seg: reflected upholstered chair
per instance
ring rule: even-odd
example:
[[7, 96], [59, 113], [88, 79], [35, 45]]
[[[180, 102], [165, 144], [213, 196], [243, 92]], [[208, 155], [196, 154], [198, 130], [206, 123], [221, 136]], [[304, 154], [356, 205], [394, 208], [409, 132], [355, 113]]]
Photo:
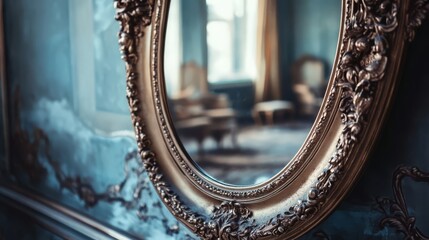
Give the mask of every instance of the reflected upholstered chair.
[[192, 62], [182, 66], [181, 71], [181, 90], [176, 96], [171, 99], [174, 111], [175, 119], [175, 126], [179, 134], [184, 137], [190, 139], [194, 139], [198, 142], [199, 148], [199, 152], [203, 153], [203, 143], [205, 138], [212, 137], [217, 143], [220, 148], [222, 145], [222, 140], [227, 134], [231, 134], [233, 144], [236, 145], [236, 129], [235, 112], [230, 106], [229, 100], [226, 95], [209, 93], [206, 75], [206, 70]]
[[325, 67], [323, 62], [321, 59], [311, 56], [303, 56], [294, 63], [292, 67], [292, 76], [293, 84], [292, 89], [296, 96], [297, 102], [296, 101], [297, 114], [300, 116], [312, 116], [316, 115], [320, 108], [324, 93], [326, 85], [324, 67]]

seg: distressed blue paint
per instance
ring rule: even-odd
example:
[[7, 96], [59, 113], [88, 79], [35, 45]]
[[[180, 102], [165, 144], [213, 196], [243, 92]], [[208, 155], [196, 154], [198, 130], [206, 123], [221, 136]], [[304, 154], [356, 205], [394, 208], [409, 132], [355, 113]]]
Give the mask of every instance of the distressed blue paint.
[[[19, 108], [11, 104], [12, 112], [20, 114], [21, 122], [13, 122], [12, 129], [21, 128], [28, 133], [30, 141], [37, 137], [33, 134], [35, 129], [41, 129], [49, 138], [49, 155], [58, 162], [63, 173], [71, 178], [80, 177], [81, 181], [90, 183], [97, 193], [105, 192], [109, 185], [120, 183], [124, 178], [124, 160], [127, 153], [136, 148], [135, 140], [127, 137], [111, 137], [99, 134], [85, 123], [75, 111], [74, 97], [79, 89], [74, 88], [72, 59], [69, 15], [69, 2], [64, 0], [41, 0], [31, 5], [29, 0], [6, 0], [5, 5], [6, 51], [8, 79], [10, 83], [11, 100], [18, 96], [21, 103]], [[120, 204], [101, 202], [93, 208], [86, 208], [78, 196], [65, 189], [61, 189], [53, 168], [48, 162], [44, 151], [39, 151], [38, 160], [48, 172], [47, 177], [39, 184], [30, 181], [24, 172], [17, 173], [18, 184], [39, 194], [92, 217], [110, 226], [114, 226], [135, 235], [143, 236], [147, 239], [165, 239], [169, 238], [161, 220], [150, 218], [145, 221], [140, 220], [136, 214], [136, 209], [129, 210]], [[103, 87], [109, 88], [119, 82], [125, 83], [124, 77], [116, 79], [120, 74], [105, 77], [105, 71], [117, 62], [123, 68], [124, 64], [117, 55], [109, 51], [119, 52], [116, 36], [112, 34], [118, 23], [114, 22], [113, 6], [111, 2], [105, 1], [109, 9], [93, 5], [96, 10], [105, 11], [96, 21], [94, 46], [96, 55], [95, 66], [100, 74], [96, 76], [100, 79]], [[144, 202], [148, 208], [148, 215], [160, 218], [165, 212], [169, 226], [177, 223], [164, 207], [160, 208], [154, 206], [159, 199], [152, 188], [144, 192]], [[111, 91], [101, 90], [96, 97], [103, 99], [117, 99], [125, 97], [125, 88], [121, 91], [116, 87]], [[138, 180], [134, 177], [125, 186], [124, 195], [125, 199], [132, 199], [132, 186]], [[99, 107], [114, 112], [118, 111], [108, 101]], [[181, 233], [173, 237], [180, 239], [189, 232], [181, 226]], [[126, 101], [117, 101], [119, 108], [127, 110]], [[112, 84], [103, 84], [111, 80]], [[16, 92], [19, 87], [20, 93]]]

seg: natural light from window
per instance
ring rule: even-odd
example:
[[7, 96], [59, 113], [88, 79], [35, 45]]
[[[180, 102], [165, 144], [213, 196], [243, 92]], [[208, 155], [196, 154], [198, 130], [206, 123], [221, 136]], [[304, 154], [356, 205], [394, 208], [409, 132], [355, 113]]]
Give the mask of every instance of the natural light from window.
[[257, 73], [256, 69], [257, 15], [257, 0], [207, 0], [208, 19], [207, 26], [208, 67], [208, 79], [210, 83], [216, 83], [246, 80], [255, 80]]

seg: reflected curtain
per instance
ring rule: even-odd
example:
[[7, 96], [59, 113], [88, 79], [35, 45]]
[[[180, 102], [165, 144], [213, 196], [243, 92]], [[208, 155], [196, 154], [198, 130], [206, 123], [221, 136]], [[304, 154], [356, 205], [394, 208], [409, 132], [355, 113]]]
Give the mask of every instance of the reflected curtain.
[[257, 35], [258, 39], [257, 46], [257, 51], [258, 77], [255, 84], [255, 100], [258, 102], [281, 99], [281, 81], [279, 69], [279, 46], [277, 20], [277, 0], [259, 0], [258, 5], [258, 31]]

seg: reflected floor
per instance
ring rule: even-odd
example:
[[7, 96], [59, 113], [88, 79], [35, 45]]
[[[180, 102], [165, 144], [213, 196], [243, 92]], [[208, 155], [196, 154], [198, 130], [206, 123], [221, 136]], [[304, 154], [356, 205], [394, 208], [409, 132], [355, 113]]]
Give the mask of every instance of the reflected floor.
[[307, 136], [312, 124], [299, 122], [272, 126], [249, 126], [241, 128], [237, 131], [237, 139], [238, 145], [234, 147], [231, 136], [225, 136], [223, 141], [222, 146], [218, 147], [215, 141], [209, 138], [204, 141], [202, 154], [198, 154], [197, 145], [194, 141], [188, 141], [184, 140], [184, 145], [192, 159], [198, 163], [210, 176], [223, 182], [238, 185], [247, 185], [260, 183], [270, 178], [280, 171], [293, 157], [299, 149]]

